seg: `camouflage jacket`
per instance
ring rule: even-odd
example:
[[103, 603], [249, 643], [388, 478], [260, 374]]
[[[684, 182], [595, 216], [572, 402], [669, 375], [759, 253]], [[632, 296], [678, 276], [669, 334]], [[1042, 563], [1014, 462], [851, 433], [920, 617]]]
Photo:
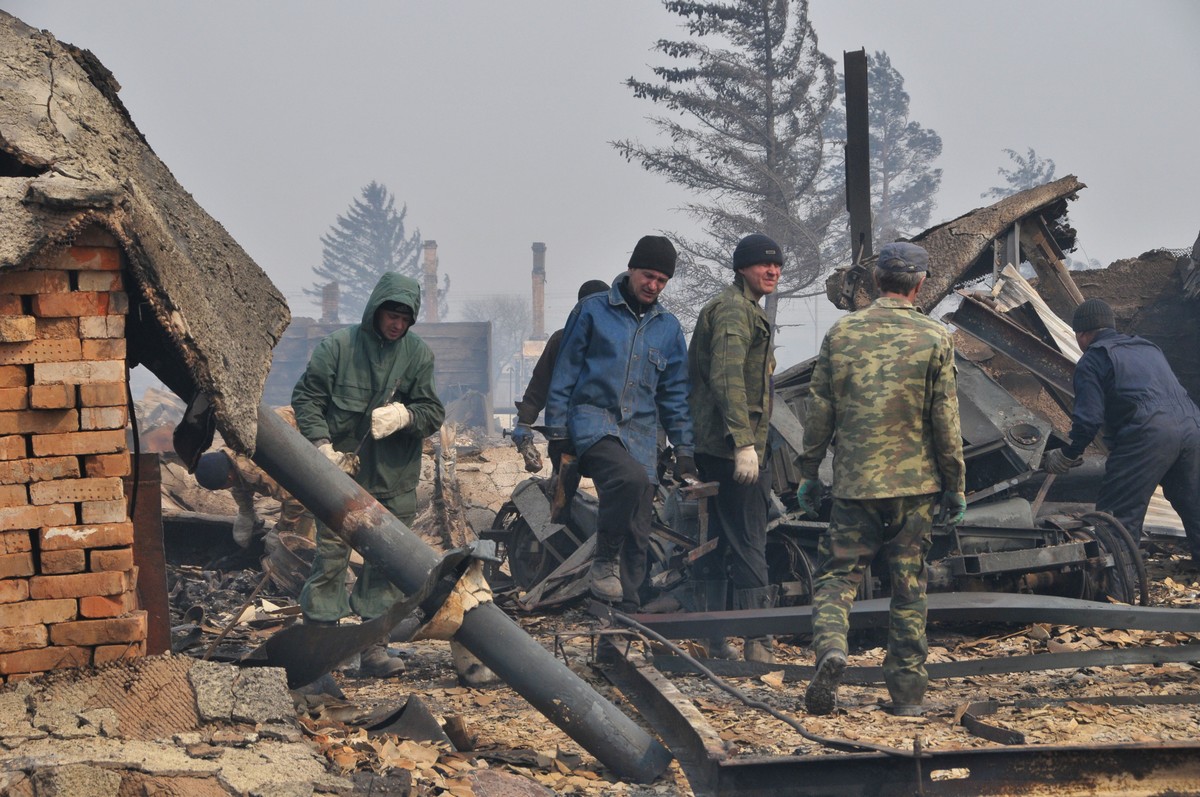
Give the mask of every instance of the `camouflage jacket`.
[[832, 441], [835, 445], [833, 495], [841, 499], [861, 500], [966, 490], [956, 386], [953, 341], [945, 327], [923, 316], [905, 300], [885, 297], [863, 310], [844, 316], [826, 333], [812, 377], [800, 469], [804, 478], [817, 478], [818, 467]]
[[689, 349], [689, 376], [692, 388], [689, 400], [693, 420], [696, 452], [732, 459], [735, 448], [753, 444], [761, 463], [765, 458], [770, 416], [770, 382], [775, 366], [770, 325], [762, 308], [746, 292], [739, 279], [706, 305], [699, 314]]

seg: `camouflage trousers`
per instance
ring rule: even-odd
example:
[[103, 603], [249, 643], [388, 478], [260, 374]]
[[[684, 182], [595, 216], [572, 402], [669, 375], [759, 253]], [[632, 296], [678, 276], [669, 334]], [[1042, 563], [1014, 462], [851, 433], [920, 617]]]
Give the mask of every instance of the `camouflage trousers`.
[[928, 682], [926, 624], [927, 611], [925, 558], [931, 542], [933, 509], [937, 495], [920, 495], [866, 500], [834, 499], [829, 529], [820, 539], [818, 570], [814, 584], [813, 647], [818, 657], [830, 648], [846, 651], [850, 608], [868, 567], [882, 548], [891, 580], [888, 647], [883, 669], [890, 696], [895, 704], [921, 704]]
[[[377, 566], [365, 561], [352, 590], [346, 588], [347, 568], [350, 561], [351, 547], [323, 523], [317, 522], [316, 547], [311, 573], [300, 591], [299, 603], [304, 617], [310, 621], [335, 622], [353, 612], [362, 618], [364, 622], [382, 614], [403, 596], [403, 592], [391, 582]], [[411, 526], [415, 515], [414, 509], [415, 497], [409, 494], [402, 494], [381, 503], [407, 526]]]

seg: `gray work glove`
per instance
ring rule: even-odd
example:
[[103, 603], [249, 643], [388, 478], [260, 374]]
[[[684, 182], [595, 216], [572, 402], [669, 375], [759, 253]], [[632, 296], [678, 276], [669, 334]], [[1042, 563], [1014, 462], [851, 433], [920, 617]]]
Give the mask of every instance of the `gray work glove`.
[[353, 453], [339, 452], [334, 449], [331, 443], [325, 442], [318, 446], [318, 451], [322, 454], [346, 474], [353, 476], [357, 473], [360, 465], [359, 457]]
[[759, 464], [755, 446], [751, 444], [735, 449], [733, 478], [735, 482], [741, 485], [750, 485], [755, 483], [759, 476]]
[[247, 548], [252, 540], [257, 518], [255, 514], [252, 510], [241, 510], [233, 522], [232, 535], [235, 542], [240, 548]]
[[1054, 449], [1045, 453], [1041, 465], [1042, 469], [1048, 473], [1059, 475], [1067, 473], [1070, 469], [1079, 465], [1082, 463], [1082, 457], [1072, 459], [1067, 456], [1062, 449]]

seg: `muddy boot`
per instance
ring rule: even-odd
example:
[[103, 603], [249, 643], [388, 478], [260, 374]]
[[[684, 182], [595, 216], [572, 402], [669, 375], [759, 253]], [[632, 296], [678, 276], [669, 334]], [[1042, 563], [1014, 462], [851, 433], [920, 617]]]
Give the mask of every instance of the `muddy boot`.
[[459, 642], [451, 640], [450, 645], [452, 661], [458, 676], [459, 685], [478, 688], [494, 685], [500, 683], [501, 679]]
[[[734, 591], [734, 609], [759, 609], [774, 608], [777, 598], [777, 587], [773, 585], [766, 587]], [[770, 635], [760, 637], [744, 638], [743, 656], [744, 660], [770, 664], [775, 663], [773, 648], [773, 639]]]
[[805, 702], [808, 713], [816, 715], [829, 715], [836, 709], [838, 687], [847, 662], [845, 651], [830, 649], [818, 656], [816, 672], [805, 693]]
[[406, 668], [402, 660], [389, 654], [386, 641], [381, 641], [373, 644], [360, 654], [360, 664], [357, 677], [362, 678], [388, 678], [404, 673]]
[[620, 540], [615, 542], [602, 538], [598, 538], [596, 552], [589, 573], [589, 589], [592, 596], [601, 601], [612, 604], [618, 603], [624, 599], [624, 591], [620, 576], [619, 558], [620, 554]]

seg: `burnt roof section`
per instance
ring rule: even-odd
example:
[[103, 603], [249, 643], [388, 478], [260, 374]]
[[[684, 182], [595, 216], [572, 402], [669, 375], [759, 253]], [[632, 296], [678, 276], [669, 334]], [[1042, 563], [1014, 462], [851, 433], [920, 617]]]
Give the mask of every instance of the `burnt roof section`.
[[[1072, 174], [1058, 180], [1011, 195], [990, 206], [973, 210], [957, 218], [926, 230], [910, 240], [926, 248], [930, 255], [931, 271], [915, 304], [927, 313], [958, 285], [992, 273], [992, 243], [1016, 222], [1036, 214], [1045, 222], [1060, 249], [1067, 251], [1074, 249], [1075, 231], [1066, 224], [1067, 201], [1086, 186]], [[853, 309], [867, 306], [877, 294], [869, 268], [855, 287]], [[826, 292], [829, 299], [840, 307], [845, 280], [851, 269], [838, 269], [826, 280]], [[868, 267], [873, 265], [873, 258], [865, 262]]]
[[201, 208], [154, 153], [117, 97], [118, 83], [91, 53], [57, 41], [49, 32], [33, 29], [7, 13], [0, 14], [0, 270], [35, 265], [67, 246], [84, 230], [98, 225], [119, 240], [129, 261], [131, 320], [144, 335], [129, 334], [131, 357], [140, 360], [184, 399], [203, 391], [213, 405], [217, 427], [226, 441], [239, 452], [252, 453], [257, 430], [257, 409], [271, 360], [271, 351], [291, 318], [286, 302], [267, 276], [218, 222]]

